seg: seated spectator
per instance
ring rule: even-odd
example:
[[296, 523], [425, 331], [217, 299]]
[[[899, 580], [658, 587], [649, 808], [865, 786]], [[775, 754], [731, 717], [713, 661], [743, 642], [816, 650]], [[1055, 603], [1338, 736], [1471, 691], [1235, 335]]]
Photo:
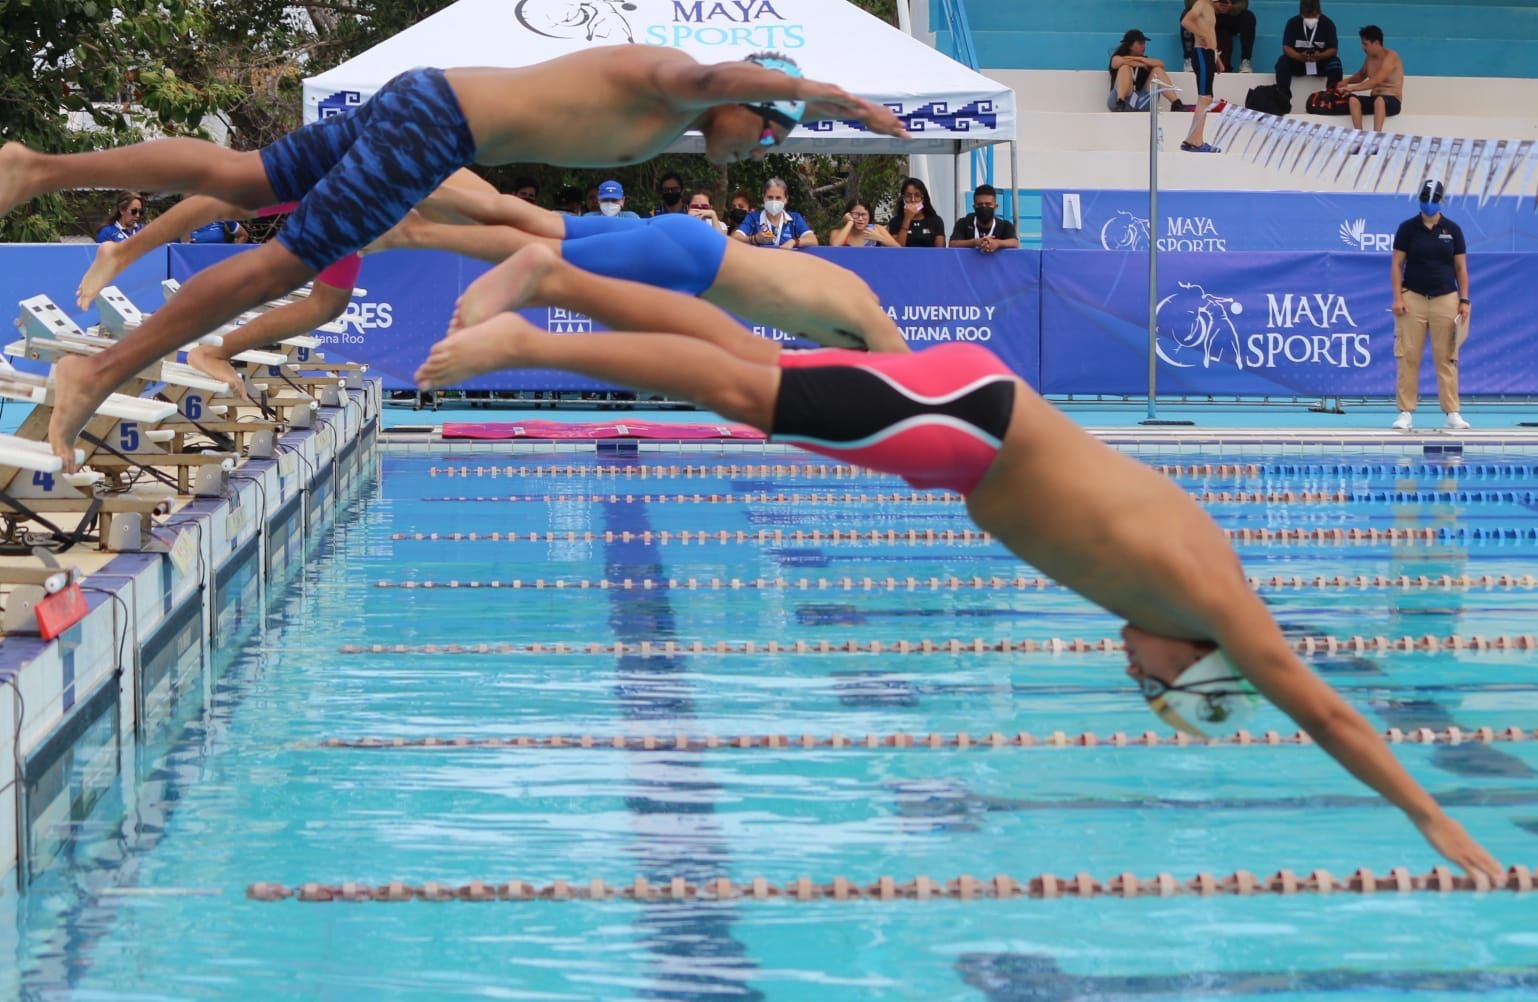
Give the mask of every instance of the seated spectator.
[[518, 197], [532, 204], [539, 205], [539, 191], [538, 182], [532, 177], [524, 176], [514, 180], [513, 193]]
[[[1253, 72], [1252, 62], [1257, 26], [1255, 14], [1249, 10], [1249, 0], [1211, 0], [1215, 11], [1219, 59], [1218, 72], [1232, 71], [1235, 65], [1233, 58], [1233, 44], [1236, 37], [1240, 43], [1239, 72]], [[1180, 32], [1186, 72], [1193, 71], [1194, 35], [1182, 25]], [[1185, 0], [1184, 11], [1189, 11], [1196, 0]]]
[[684, 196], [684, 188], [682, 179], [676, 172], [668, 171], [659, 179], [658, 186], [659, 206], [653, 209], [651, 216], [687, 212]]
[[847, 203], [841, 226], [832, 230], [829, 237], [829, 245], [836, 247], [894, 247], [898, 245], [887, 229], [875, 224], [873, 210], [867, 201], [857, 196]]
[[752, 201], [751, 196], [746, 189], [739, 189], [733, 192], [729, 200], [729, 207], [726, 219], [729, 231], [734, 231], [741, 226], [745, 218], [752, 210]]
[[799, 213], [787, 210], [788, 188], [783, 178], [775, 177], [766, 182], [761, 212], [748, 212], [744, 220], [732, 234], [733, 238], [758, 246], [785, 249], [794, 249], [804, 246], [815, 246], [818, 242], [816, 235]]
[[1282, 40], [1282, 51], [1275, 68], [1277, 86], [1290, 94], [1293, 78], [1303, 76], [1325, 76], [1328, 89], [1335, 89], [1344, 76], [1343, 65], [1338, 54], [1338, 35], [1334, 21], [1321, 13], [1319, 0], [1300, 0], [1300, 14], [1291, 18], [1287, 23]]
[[595, 183], [587, 187], [584, 198], [584, 203], [586, 208], [585, 215], [601, 214], [598, 193], [599, 184]]
[[595, 213], [590, 211], [585, 215], [601, 215], [606, 217], [636, 219], [640, 218], [636, 213], [624, 208], [625, 200], [624, 189], [618, 181], [611, 179], [600, 183], [596, 189], [599, 211]]
[[141, 196], [133, 192], [124, 191], [118, 194], [112, 214], [97, 232], [95, 238], [96, 243], [121, 242], [143, 229], [144, 202]]
[[1349, 105], [1353, 128], [1360, 130], [1363, 124], [1364, 103], [1370, 102], [1374, 118], [1374, 131], [1381, 131], [1386, 118], [1400, 114], [1403, 92], [1404, 68], [1398, 53], [1383, 46], [1383, 31], [1378, 26], [1369, 25], [1358, 30], [1366, 60], [1361, 70], [1338, 83], [1334, 89], [1349, 93]]
[[692, 216], [710, 224], [719, 232], [725, 234], [728, 230], [726, 223], [722, 221], [715, 209], [709, 193], [702, 189], [695, 189], [689, 196], [685, 204], [687, 213]]
[[908, 177], [904, 180], [900, 189], [901, 204], [898, 211], [888, 223], [888, 229], [898, 245], [905, 247], [942, 248], [946, 246], [944, 219], [934, 210], [927, 187], [919, 178]]
[[242, 244], [250, 242], [250, 235], [238, 220], [217, 220], [203, 225], [187, 233], [185, 242], [196, 244]]
[[997, 217], [997, 193], [993, 186], [983, 183], [975, 189], [973, 197], [974, 212], [958, 220], [950, 241], [951, 248], [975, 248], [981, 252], [990, 254], [998, 250], [1019, 248], [1020, 243], [1013, 224], [1009, 221]]
[[1161, 93], [1170, 103], [1171, 111], [1181, 111], [1185, 108], [1167, 74], [1162, 60], [1146, 55], [1147, 36], [1137, 28], [1127, 31], [1112, 56], [1108, 67], [1111, 79], [1111, 86], [1107, 98], [1107, 109], [1116, 112], [1148, 110], [1155, 99], [1154, 81], [1165, 86]]
[[581, 216], [583, 212], [584, 193], [581, 188], [573, 185], [565, 185], [558, 193], [555, 211], [564, 215]]

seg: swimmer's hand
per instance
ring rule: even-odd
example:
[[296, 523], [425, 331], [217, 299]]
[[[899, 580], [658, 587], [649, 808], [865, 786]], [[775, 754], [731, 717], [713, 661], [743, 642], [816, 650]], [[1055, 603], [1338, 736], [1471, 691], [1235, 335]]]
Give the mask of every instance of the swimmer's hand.
[[889, 109], [850, 94], [835, 85], [813, 81], [804, 81], [798, 96], [807, 103], [802, 121], [833, 120], [852, 120], [864, 122], [873, 132], [899, 138], [910, 138], [899, 118]]
[[1439, 815], [1417, 825], [1421, 834], [1441, 855], [1471, 875], [1477, 871], [1485, 874], [1494, 882], [1501, 882], [1506, 874], [1500, 863], [1468, 834], [1463, 826], [1445, 814]]

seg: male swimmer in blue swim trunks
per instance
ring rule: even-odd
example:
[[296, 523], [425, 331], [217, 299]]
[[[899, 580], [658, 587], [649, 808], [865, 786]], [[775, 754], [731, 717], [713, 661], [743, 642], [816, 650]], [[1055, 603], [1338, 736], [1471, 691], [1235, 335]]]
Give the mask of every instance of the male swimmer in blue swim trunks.
[[546, 63], [518, 69], [463, 68], [413, 70], [398, 76], [356, 109], [300, 129], [259, 152], [238, 152], [196, 139], [164, 139], [106, 151], [49, 157], [13, 143], [0, 148], [0, 212], [51, 190], [86, 187], [203, 193], [251, 209], [293, 200], [301, 203], [280, 238], [200, 272], [140, 329], [99, 355], [61, 359], [55, 366], [56, 404], [49, 427], [50, 446], [72, 472], [74, 440], [90, 415], [115, 388], [150, 363], [242, 312], [291, 291], [322, 269], [378, 238], [455, 170], [473, 163], [539, 162], [585, 167], [638, 163], [663, 152], [691, 128], [703, 133], [708, 157], [721, 164], [760, 157], [798, 122], [822, 119], [859, 120], [877, 134], [907, 135], [891, 110], [855, 97], [835, 86], [804, 79], [791, 61], [774, 55], [704, 66], [676, 49], [637, 45], [590, 48]]
[[[685, 213], [639, 219], [564, 216], [502, 193], [469, 171], [460, 171], [368, 250], [408, 247], [447, 250], [494, 263], [503, 262], [530, 243], [545, 243], [579, 268], [599, 275], [644, 283], [703, 298], [750, 322], [797, 333], [823, 345], [892, 352], [909, 350], [900, 331], [867, 284], [856, 274], [822, 259], [802, 254], [764, 255], [748, 245], [728, 239], [714, 227]], [[476, 324], [500, 310], [516, 294], [498, 267], [475, 281], [460, 298], [453, 326]], [[467, 220], [486, 225], [457, 225], [431, 221], [426, 215]]]
[[[509, 312], [456, 332], [437, 345], [417, 375], [422, 388], [451, 386], [459, 367], [550, 368], [692, 401], [811, 451], [897, 474], [916, 486], [949, 488], [964, 494], [971, 519], [1021, 559], [1092, 602], [1124, 618], [1130, 674], [1147, 687], [1180, 693], [1211, 682], [1215, 648], [1230, 666], [1226, 699], [1243, 699], [1245, 680], [1292, 718], [1345, 768], [1404, 812], [1433, 847], [1464, 869], [1501, 878], [1500, 865], [1413, 780], [1366, 721], [1297, 658], [1263, 602], [1248, 585], [1238, 559], [1218, 525], [1173, 482], [1097, 440], [1051, 406], [988, 351], [972, 344], [948, 344], [909, 354], [866, 354], [834, 349], [782, 354], [776, 362], [763, 362], [749, 335], [708, 302], [626, 282], [627, 310], [639, 305], [660, 333], [612, 333], [592, 338], [550, 335]], [[601, 323], [618, 328], [601, 299], [581, 292], [593, 279], [541, 246], [530, 246], [509, 262], [520, 290], [543, 301], [588, 312]]]

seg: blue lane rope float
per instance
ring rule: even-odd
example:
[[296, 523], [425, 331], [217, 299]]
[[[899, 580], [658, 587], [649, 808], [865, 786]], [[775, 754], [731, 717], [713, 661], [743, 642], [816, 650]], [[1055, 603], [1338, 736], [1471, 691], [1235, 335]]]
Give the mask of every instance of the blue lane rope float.
[[[642, 641], [638, 643], [494, 642], [427, 644], [343, 644], [336, 650], [345, 655], [551, 655], [587, 655], [657, 657], [693, 654], [753, 655], [794, 654], [883, 654], [954, 655], [963, 653], [1062, 654], [1114, 653], [1126, 649], [1120, 638], [1020, 640], [982, 638], [909, 641], [848, 640], [745, 641]], [[1312, 635], [1291, 639], [1290, 646], [1300, 655], [1356, 653], [1467, 651], [1480, 652], [1530, 652], [1538, 649], [1538, 635], [1454, 636], [1377, 636], [1319, 637]]]
[[[751, 491], [738, 493], [572, 494], [519, 494], [500, 496], [440, 496], [419, 498], [426, 503], [553, 503], [736, 504], [939, 504], [952, 505], [965, 503], [960, 495], [944, 491], [842, 492], [790, 492]], [[1506, 504], [1527, 505], [1538, 504], [1538, 491], [1532, 490], [1341, 490], [1199, 491], [1187, 492], [1195, 501], [1206, 504], [1278, 504], [1303, 505], [1380, 504]]]
[[866, 883], [838, 877], [821, 884], [805, 876], [781, 885], [757, 876], [741, 883], [724, 877], [696, 882], [680, 877], [654, 882], [638, 876], [628, 884], [607, 884], [600, 878], [543, 884], [514, 880], [498, 883], [476, 880], [463, 884], [428, 881], [419, 885], [395, 880], [379, 886], [351, 881], [337, 884], [310, 882], [292, 888], [273, 881], [248, 885], [247, 898], [258, 902], [403, 902], [416, 900], [436, 902], [631, 901], [776, 901], [797, 902], [865, 900], [890, 901], [1093, 898], [1253, 896], [1257, 895], [1502, 892], [1524, 895], [1533, 891], [1533, 870], [1517, 864], [1493, 881], [1483, 873], [1460, 877], [1444, 865], [1418, 875], [1398, 866], [1380, 875], [1364, 866], [1341, 878], [1321, 869], [1302, 874], [1285, 868], [1266, 878], [1242, 869], [1222, 877], [1205, 871], [1184, 882], [1166, 872], [1145, 880], [1126, 872], [1102, 881], [1084, 873], [1061, 877], [1047, 873], [1020, 880], [1004, 875], [981, 879], [966, 875], [938, 882], [923, 875], [902, 883], [887, 875]]
[[[715, 591], [742, 590], [805, 592], [841, 591], [890, 592], [942, 592], [976, 590], [1015, 591], [1066, 590], [1063, 586], [1045, 577], [917, 577], [872, 579], [868, 577], [775, 579], [707, 578], [630, 579], [630, 588]], [[1247, 584], [1259, 591], [1358, 591], [1377, 590], [1462, 591], [1485, 590], [1528, 591], [1538, 588], [1538, 577], [1531, 575], [1435, 575], [1328, 576], [1247, 576]], [[442, 581], [410, 579], [374, 581], [376, 589], [425, 590], [485, 589], [489, 590], [569, 588], [606, 590], [623, 586], [622, 579], [513, 579], [454, 579]]]
[[[1301, 730], [1287, 735], [1273, 730], [1257, 734], [1241, 730], [1232, 735], [1200, 739], [1184, 732], [1101, 735], [1055, 731], [1039, 736], [1029, 732], [973, 734], [905, 733], [825, 736], [776, 734], [723, 736], [655, 735], [563, 735], [491, 737], [370, 737], [321, 739], [314, 747], [336, 750], [471, 749], [516, 750], [612, 750], [645, 752], [763, 750], [864, 750], [868, 751], [1049, 749], [1084, 748], [1303, 747], [1314, 745], [1313, 739]], [[1518, 743], [1538, 741], [1538, 732], [1514, 727], [1465, 729], [1454, 726], [1438, 730], [1389, 728], [1381, 735], [1388, 744], [1443, 745]]]

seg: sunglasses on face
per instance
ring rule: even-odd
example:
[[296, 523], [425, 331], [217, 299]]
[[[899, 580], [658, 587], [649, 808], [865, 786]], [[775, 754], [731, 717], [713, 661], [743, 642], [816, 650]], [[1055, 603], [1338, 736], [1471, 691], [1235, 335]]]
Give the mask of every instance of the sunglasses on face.
[[689, 208], [693, 210], [708, 210], [713, 207], [708, 203], [695, 203], [689, 205]]
[[127, 214], [133, 216], [142, 216], [142, 208], [132, 208], [127, 210]]

